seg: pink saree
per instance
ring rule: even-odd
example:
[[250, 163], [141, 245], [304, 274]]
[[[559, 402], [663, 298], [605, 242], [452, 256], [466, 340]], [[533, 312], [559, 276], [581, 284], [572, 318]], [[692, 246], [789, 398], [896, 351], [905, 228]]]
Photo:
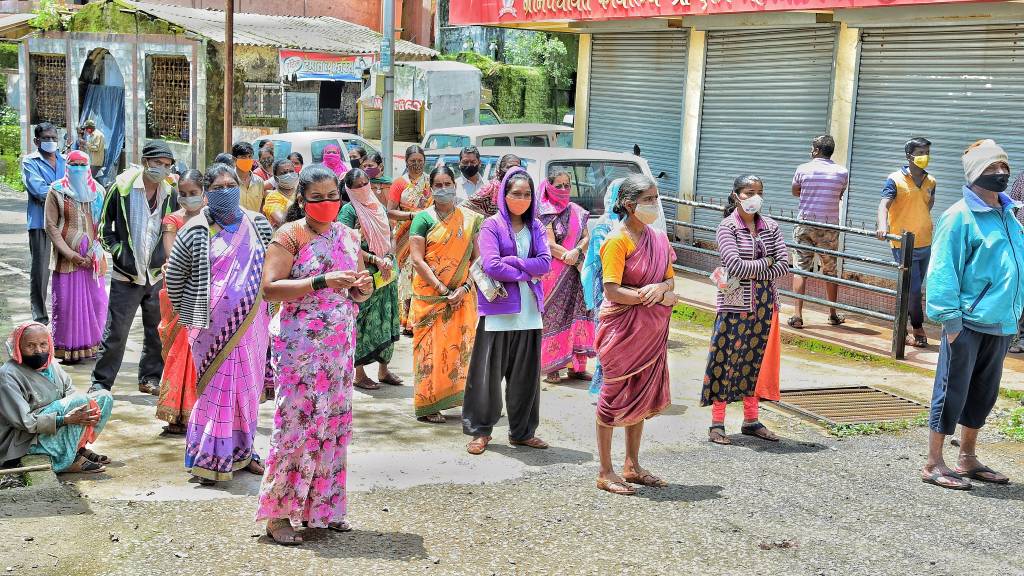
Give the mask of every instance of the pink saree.
[[[597, 417], [600, 424], [613, 427], [630, 426], [656, 415], [670, 405], [670, 385], [667, 361], [667, 344], [672, 307], [661, 305], [647, 307], [640, 305], [619, 305], [605, 299], [600, 311], [596, 342], [597, 354], [605, 376], [597, 405]], [[664, 234], [648, 226], [633, 252], [627, 256], [621, 286], [638, 287], [663, 281], [672, 256], [667, 238]]]
[[[542, 278], [542, 288], [545, 296], [544, 321], [541, 362], [543, 374], [550, 374], [567, 367], [576, 372], [585, 372], [588, 357], [594, 357], [595, 323], [592, 314], [586, 307], [579, 267], [569, 266], [557, 259], [552, 259], [550, 272]], [[540, 221], [552, 230], [555, 242], [567, 249], [573, 248], [583, 235], [589, 213], [574, 203], [570, 203], [559, 213], [546, 213], [542, 204]]]

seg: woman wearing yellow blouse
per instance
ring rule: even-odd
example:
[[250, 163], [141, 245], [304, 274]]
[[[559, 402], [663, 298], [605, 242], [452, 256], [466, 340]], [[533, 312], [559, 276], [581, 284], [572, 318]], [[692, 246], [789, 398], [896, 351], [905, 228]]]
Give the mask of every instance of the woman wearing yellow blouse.
[[286, 222], [286, 212], [294, 197], [300, 175], [296, 173], [293, 162], [287, 158], [275, 162], [272, 169], [275, 189], [268, 193], [264, 201], [263, 212], [275, 229]]

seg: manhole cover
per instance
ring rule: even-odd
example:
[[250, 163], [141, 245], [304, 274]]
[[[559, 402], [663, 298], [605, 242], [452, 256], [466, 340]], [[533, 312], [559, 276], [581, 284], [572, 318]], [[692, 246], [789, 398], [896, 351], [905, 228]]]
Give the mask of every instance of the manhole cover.
[[868, 386], [857, 387], [830, 387], [781, 391], [779, 406], [829, 425], [867, 423], [899, 420], [915, 418], [928, 408], [917, 402]]

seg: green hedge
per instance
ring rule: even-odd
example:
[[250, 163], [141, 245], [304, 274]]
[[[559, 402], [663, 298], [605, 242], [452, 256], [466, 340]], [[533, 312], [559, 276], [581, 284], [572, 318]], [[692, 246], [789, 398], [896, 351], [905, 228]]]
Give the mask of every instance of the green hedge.
[[551, 85], [542, 68], [534, 67], [505, 65], [473, 52], [463, 52], [458, 54], [441, 56], [442, 59], [460, 61], [477, 67], [482, 72], [482, 85], [492, 91], [492, 105], [501, 117], [507, 122], [560, 122], [560, 118], [555, 118], [556, 113], [552, 103]]
[[18, 55], [19, 45], [14, 43], [4, 42], [0, 42], [0, 68], [18, 69]]
[[21, 177], [21, 172], [19, 158], [16, 152], [13, 154], [8, 154], [0, 155], [0, 182], [18, 191], [24, 191], [24, 186]]

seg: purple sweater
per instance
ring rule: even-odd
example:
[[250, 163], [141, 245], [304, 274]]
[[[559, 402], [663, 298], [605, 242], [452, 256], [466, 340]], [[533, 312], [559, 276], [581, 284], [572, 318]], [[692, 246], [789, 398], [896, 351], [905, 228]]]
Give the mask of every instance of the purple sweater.
[[517, 313], [521, 311], [520, 291], [517, 282], [528, 281], [536, 298], [539, 310], [543, 313], [544, 297], [540, 282], [530, 282], [531, 278], [538, 278], [550, 271], [551, 257], [544, 228], [534, 215], [538, 201], [538, 196], [535, 185], [530, 207], [523, 216], [525, 224], [531, 231], [531, 246], [528, 257], [524, 259], [518, 257], [516, 244], [503, 191], [510, 176], [524, 170], [517, 168], [509, 171], [498, 190], [496, 201], [499, 213], [486, 219], [482, 225], [478, 238], [478, 246], [483, 271], [492, 278], [502, 282], [508, 295], [490, 302], [478, 291], [478, 314], [482, 316]]

